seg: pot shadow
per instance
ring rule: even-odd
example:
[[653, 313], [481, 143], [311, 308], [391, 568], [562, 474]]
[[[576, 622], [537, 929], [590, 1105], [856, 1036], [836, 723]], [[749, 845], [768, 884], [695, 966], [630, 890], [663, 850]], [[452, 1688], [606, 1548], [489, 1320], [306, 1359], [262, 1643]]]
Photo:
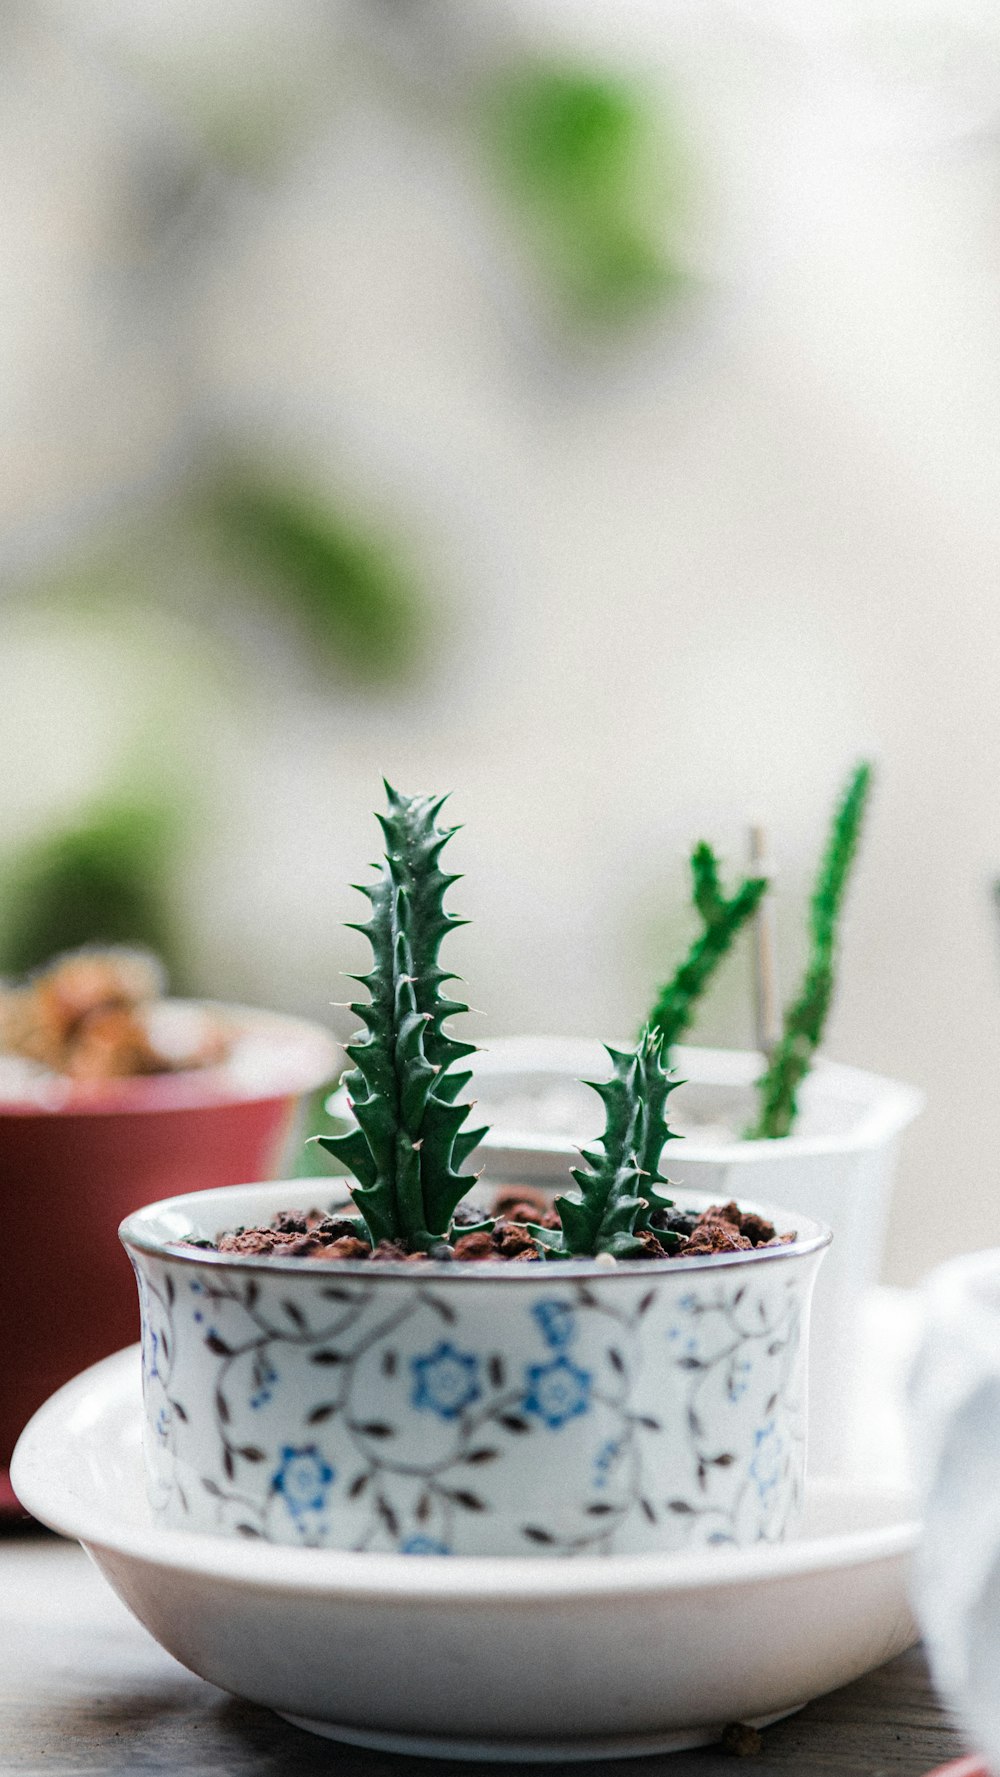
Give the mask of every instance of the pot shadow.
[[[234, 1777], [244, 1770], [259, 1777], [353, 1777], [422, 1777], [519, 1777], [620, 1777], [687, 1777], [689, 1759], [698, 1761], [689, 1768], [700, 1777], [714, 1777], [714, 1766], [704, 1764], [705, 1754], [723, 1759], [727, 1777], [732, 1768], [732, 1758], [711, 1747], [697, 1753], [550, 1762], [464, 1760], [369, 1750], [317, 1736], [287, 1723], [267, 1709], [232, 1698], [218, 1705], [215, 1717], [220, 1731], [217, 1752], [228, 1754], [227, 1773]], [[204, 1736], [201, 1741], [203, 1756], [206, 1746]]]
[[[762, 1748], [750, 1762], [755, 1777], [800, 1777], [821, 1767], [832, 1777], [856, 1777], [856, 1773], [895, 1769], [929, 1770], [959, 1756], [964, 1747], [956, 1724], [938, 1704], [922, 1650], [916, 1646], [850, 1685], [821, 1697], [764, 1731]], [[734, 1757], [719, 1744], [689, 1751], [563, 1762], [465, 1761], [370, 1751], [313, 1736], [286, 1723], [268, 1711], [233, 1699], [218, 1704], [219, 1752], [225, 1740], [230, 1758], [220, 1765], [228, 1777], [314, 1777], [409, 1777], [579, 1777], [733, 1777]]]

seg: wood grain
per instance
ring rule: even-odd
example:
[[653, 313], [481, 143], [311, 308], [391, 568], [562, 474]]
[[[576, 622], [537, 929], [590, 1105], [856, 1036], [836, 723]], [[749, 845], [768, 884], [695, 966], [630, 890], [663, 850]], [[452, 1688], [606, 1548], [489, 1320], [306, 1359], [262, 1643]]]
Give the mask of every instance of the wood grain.
[[742, 1769], [751, 1777], [813, 1777], [919, 1777], [963, 1751], [958, 1735], [936, 1701], [918, 1649], [765, 1732], [763, 1753], [741, 1762], [715, 1749], [657, 1758], [605, 1761], [599, 1764], [491, 1766], [421, 1760], [358, 1751], [300, 1733], [261, 1708], [237, 1701], [188, 1673], [159, 1648], [118, 1602], [78, 1547], [51, 1537], [32, 1535], [0, 1540], [0, 1772], [25, 1777], [77, 1777], [78, 1773], [163, 1777], [311, 1777], [315, 1773], [357, 1777], [485, 1777], [489, 1771], [558, 1772], [577, 1777], [733, 1777]]

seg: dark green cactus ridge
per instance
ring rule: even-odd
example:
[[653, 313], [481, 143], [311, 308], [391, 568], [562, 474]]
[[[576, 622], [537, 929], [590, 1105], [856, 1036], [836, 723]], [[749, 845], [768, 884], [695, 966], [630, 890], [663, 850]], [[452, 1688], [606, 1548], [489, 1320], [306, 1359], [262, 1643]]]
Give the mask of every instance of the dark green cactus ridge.
[[710, 845], [701, 841], [691, 855], [692, 901], [704, 927], [672, 978], [661, 987], [647, 1023], [659, 1032], [665, 1054], [677, 1042], [693, 1022], [695, 1008], [717, 967], [729, 951], [739, 933], [756, 910], [769, 884], [761, 877], [747, 877], [729, 898], [721, 888], [718, 860]]
[[668, 1182], [659, 1170], [663, 1144], [673, 1137], [664, 1117], [667, 1098], [678, 1083], [669, 1080], [662, 1066], [658, 1033], [645, 1031], [634, 1054], [607, 1048], [614, 1070], [609, 1082], [589, 1082], [605, 1104], [606, 1122], [600, 1150], [581, 1150], [586, 1167], [574, 1169], [572, 1175], [579, 1188], [579, 1196], [557, 1198], [562, 1233], [552, 1245], [553, 1256], [593, 1256], [606, 1252], [617, 1258], [648, 1257], [647, 1249], [637, 1236], [648, 1227], [654, 1209], [673, 1207], [655, 1188]]
[[810, 904], [810, 954], [800, 991], [784, 1013], [782, 1035], [757, 1086], [759, 1109], [757, 1121], [747, 1133], [750, 1139], [778, 1139], [790, 1133], [798, 1111], [798, 1090], [811, 1069], [813, 1058], [822, 1038], [835, 987], [837, 940], [843, 902], [860, 838], [873, 770], [865, 761], [856, 768], [836, 808]]
[[445, 1028], [447, 1020], [469, 1008], [441, 990], [457, 977], [438, 966], [439, 947], [447, 932], [467, 922], [444, 910], [444, 895], [457, 878], [440, 870], [440, 853], [457, 828], [440, 828], [436, 822], [445, 798], [401, 796], [387, 784], [388, 813], [378, 817], [386, 840], [386, 856], [372, 885], [357, 885], [370, 902], [370, 918], [351, 925], [370, 941], [373, 961], [369, 972], [352, 977], [368, 990], [370, 1000], [351, 1004], [365, 1026], [346, 1047], [354, 1068], [344, 1079], [358, 1127], [344, 1136], [320, 1138], [321, 1145], [348, 1167], [357, 1182], [351, 1192], [375, 1245], [382, 1239], [402, 1242], [410, 1251], [423, 1251], [448, 1237], [456, 1206], [474, 1180], [459, 1169], [486, 1131], [461, 1129], [471, 1107], [456, 1100], [471, 1078], [469, 1070], [452, 1071], [476, 1046], [455, 1040]]

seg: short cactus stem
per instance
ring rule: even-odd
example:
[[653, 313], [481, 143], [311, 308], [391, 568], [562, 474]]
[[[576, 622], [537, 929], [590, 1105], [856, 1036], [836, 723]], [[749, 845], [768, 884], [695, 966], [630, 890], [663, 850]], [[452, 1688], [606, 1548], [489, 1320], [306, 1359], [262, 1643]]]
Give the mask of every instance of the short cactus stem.
[[660, 1170], [661, 1151], [672, 1135], [665, 1118], [666, 1099], [677, 1083], [670, 1081], [662, 1065], [658, 1033], [647, 1030], [633, 1053], [607, 1049], [614, 1067], [611, 1080], [601, 1083], [590, 1082], [605, 1104], [606, 1126], [600, 1141], [601, 1151], [582, 1150], [585, 1166], [572, 1171], [580, 1195], [558, 1197], [556, 1204], [562, 1228], [554, 1235], [547, 1231], [550, 1257], [591, 1256], [603, 1260], [647, 1257], [647, 1248], [639, 1236], [648, 1229], [653, 1211], [673, 1208], [672, 1200], [661, 1195], [656, 1186], [667, 1183]]

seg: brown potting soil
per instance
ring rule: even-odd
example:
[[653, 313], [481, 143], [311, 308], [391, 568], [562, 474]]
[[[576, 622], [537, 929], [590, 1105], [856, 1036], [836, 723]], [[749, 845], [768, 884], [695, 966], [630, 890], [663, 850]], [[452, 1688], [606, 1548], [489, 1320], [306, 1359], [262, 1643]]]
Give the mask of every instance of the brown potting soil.
[[[328, 1215], [318, 1209], [280, 1211], [267, 1227], [241, 1228], [222, 1234], [216, 1242], [198, 1241], [196, 1245], [239, 1256], [298, 1258], [315, 1261], [386, 1259], [411, 1264], [431, 1259], [464, 1262], [503, 1261], [524, 1263], [544, 1260], [544, 1249], [527, 1224], [555, 1230], [560, 1221], [550, 1196], [531, 1186], [507, 1186], [497, 1189], [487, 1218], [462, 1205], [456, 1219], [454, 1242], [442, 1241], [428, 1252], [409, 1252], [400, 1242], [382, 1241], [374, 1247], [359, 1234], [359, 1218], [351, 1213]], [[659, 1210], [639, 1238], [649, 1258], [686, 1258], [793, 1243], [795, 1234], [777, 1235], [772, 1222], [731, 1202], [701, 1211]]]

